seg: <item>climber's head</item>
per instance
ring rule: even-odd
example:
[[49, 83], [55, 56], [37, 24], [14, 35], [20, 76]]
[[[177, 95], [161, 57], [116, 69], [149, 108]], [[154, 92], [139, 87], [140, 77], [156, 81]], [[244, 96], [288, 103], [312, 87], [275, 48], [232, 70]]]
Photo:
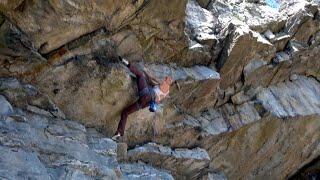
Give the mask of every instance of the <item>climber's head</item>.
[[162, 82], [162, 85], [169, 87], [170, 87], [173, 82], [173, 80], [171, 76], [166, 76]]
[[166, 76], [164, 80], [167, 84], [171, 85], [173, 82], [173, 78], [170, 76]]

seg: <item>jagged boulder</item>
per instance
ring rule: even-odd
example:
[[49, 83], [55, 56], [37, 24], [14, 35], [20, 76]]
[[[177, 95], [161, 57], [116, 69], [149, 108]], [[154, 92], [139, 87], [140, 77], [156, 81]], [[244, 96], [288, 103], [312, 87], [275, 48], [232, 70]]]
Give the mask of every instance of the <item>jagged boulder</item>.
[[221, 88], [226, 89], [229, 87], [234, 85], [237, 81], [241, 81], [242, 72], [245, 66], [255, 59], [261, 59], [267, 62], [270, 62], [271, 58], [274, 57], [275, 49], [272, 44], [259, 34], [250, 30], [245, 27], [238, 27], [234, 26], [233, 30], [229, 36], [224, 49], [222, 50], [222, 54], [219, 60], [218, 64], [220, 68], [221, 78]]
[[260, 178], [287, 178], [295, 172], [301, 165], [306, 163], [319, 156], [319, 144], [316, 139], [319, 139], [319, 116], [304, 116], [306, 117], [287, 118], [286, 120], [273, 117], [270, 117], [264, 120], [249, 126], [247, 126], [229, 135], [227, 135], [214, 142], [207, 142], [203, 145], [208, 148], [208, 152], [213, 159], [215, 160], [211, 162], [211, 168], [218, 170], [223, 171], [228, 178], [247, 178], [251, 179]]
[[[189, 44], [188, 50], [190, 55], [191, 54], [197, 58], [197, 60], [194, 60], [194, 63], [201, 63], [206, 64], [209, 63], [218, 56], [217, 52], [220, 50], [212, 50], [214, 46], [217, 49], [216, 47], [218, 43], [218, 39], [215, 34], [213, 29], [216, 22], [216, 18], [208, 10], [201, 8], [200, 5], [204, 5], [204, 2], [199, 2], [199, 5], [196, 1], [188, 0], [186, 7], [186, 15], [185, 20], [186, 24], [185, 31], [188, 38]], [[201, 62], [200, 61], [201, 58]]]
[[[298, 76], [289, 81], [271, 86], [267, 88], [256, 88], [243, 92], [241, 96], [247, 96], [239, 102], [238, 106], [228, 103], [217, 109], [213, 108], [196, 116], [186, 116], [180, 121], [174, 123], [166, 124], [164, 132], [161, 137], [155, 138], [155, 141], [177, 148], [198, 146], [207, 149], [208, 153], [213, 160], [209, 169], [223, 174], [230, 178], [240, 177], [247, 178], [271, 178], [280, 174], [284, 178], [289, 177], [304, 164], [319, 156], [319, 144], [317, 141], [319, 135], [320, 93], [320, 83], [315, 79], [302, 76]], [[252, 158], [256, 159], [255, 163], [251, 163]], [[301, 152], [306, 153], [300, 157]], [[248, 163], [244, 166], [248, 168], [244, 168], [243, 163]], [[269, 154], [268, 159], [265, 154]]]
[[[279, 32], [271, 42], [276, 46], [278, 51], [275, 58], [272, 60], [274, 63], [257, 62], [253, 61], [246, 66], [244, 70], [245, 74], [245, 84], [252, 86], [259, 86], [257, 85], [267, 86], [271, 84], [275, 84], [289, 78], [292, 74], [304, 74], [311, 75], [317, 78], [319, 78], [318, 68], [319, 70], [319, 61], [316, 60], [319, 55], [319, 42], [318, 38], [319, 24], [319, 20], [318, 9], [311, 5], [308, 5], [300, 12], [290, 18], [285, 25], [283, 32]], [[283, 41], [281, 46], [279, 50], [279, 41]], [[306, 32], [302, 38], [301, 32]], [[280, 37], [286, 37], [285, 40]], [[308, 26], [308, 30], [304, 29]]]

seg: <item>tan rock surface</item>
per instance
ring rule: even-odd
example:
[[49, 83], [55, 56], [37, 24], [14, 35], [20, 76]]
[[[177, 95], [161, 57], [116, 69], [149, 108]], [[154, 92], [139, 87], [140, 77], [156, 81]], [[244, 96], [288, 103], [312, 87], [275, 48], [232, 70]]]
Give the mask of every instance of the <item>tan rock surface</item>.
[[304, 164], [309, 162], [320, 154], [319, 147], [319, 141], [320, 136], [319, 131], [320, 125], [319, 116], [308, 116], [310, 117], [281, 119], [269, 117], [259, 123], [247, 126], [235, 132], [221, 138], [217, 141], [204, 144], [208, 149], [208, 152], [213, 160], [210, 165], [213, 169], [222, 170], [224, 171], [228, 178], [240, 178], [249, 179], [264, 178], [271, 179], [278, 178], [283, 179], [287, 178], [294, 173], [296, 169], [300, 168]]
[[[97, 1], [50, 0], [0, 1], [0, 93], [5, 111], [5, 118], [0, 117], [1, 144], [8, 143], [2, 149], [7, 157], [6, 162], [10, 162], [12, 157], [29, 157], [39, 173], [39, 177], [47, 177], [47, 169], [41, 165], [37, 157], [26, 152], [12, 153], [11, 149], [16, 148], [17, 143], [5, 140], [11, 137], [5, 134], [9, 130], [18, 134], [27, 131], [30, 117], [34, 128], [42, 125], [57, 120], [56, 125], [45, 128], [55, 139], [53, 149], [65, 146], [65, 140], [55, 138], [65, 138], [73, 142], [83, 150], [87, 147], [97, 156], [108, 154], [108, 139], [100, 137], [113, 135], [120, 118], [121, 111], [138, 97], [135, 78], [118, 60], [119, 55], [148, 68], [151, 73], [160, 79], [170, 74], [176, 81], [171, 89], [170, 98], [165, 100], [157, 114], [150, 113], [147, 108], [129, 116], [124, 141], [132, 153], [129, 159], [135, 164], [120, 164], [116, 170], [107, 171], [109, 164], [88, 158], [89, 164], [75, 163], [80, 157], [67, 161], [65, 155], [57, 155], [61, 158], [57, 165], [68, 164], [69, 171], [60, 176], [54, 173], [53, 177], [76, 178], [97, 178], [109, 175], [127, 178], [152, 177], [152, 172], [165, 179], [173, 179], [170, 175], [158, 171], [138, 162], [144, 159], [156, 166], [169, 170], [176, 178], [190, 176], [199, 179], [232, 179], [287, 178], [319, 155], [320, 71], [320, 30], [319, 1], [292, 0], [282, 1], [280, 8], [273, 8], [261, 1], [219, 0], [212, 1], [180, 0]], [[70, 134], [64, 132], [70, 129], [59, 118], [72, 119], [99, 130], [103, 135], [96, 132], [92, 134], [83, 132]], [[195, 158], [202, 154], [210, 155], [200, 162], [201, 166], [192, 167]], [[52, 167], [51, 156], [39, 154]], [[38, 143], [34, 143], [22, 150], [30, 151]], [[147, 146], [151, 142], [157, 143], [157, 148]], [[136, 145], [148, 150], [140, 152]], [[21, 112], [34, 115], [38, 118], [27, 116]], [[36, 136], [43, 138], [52, 143], [48, 137]], [[69, 155], [76, 155], [67, 148]], [[80, 151], [86, 158], [88, 153]], [[20, 163], [17, 167], [26, 168]], [[79, 127], [74, 121], [72, 126]], [[201, 152], [195, 149], [202, 148]]]

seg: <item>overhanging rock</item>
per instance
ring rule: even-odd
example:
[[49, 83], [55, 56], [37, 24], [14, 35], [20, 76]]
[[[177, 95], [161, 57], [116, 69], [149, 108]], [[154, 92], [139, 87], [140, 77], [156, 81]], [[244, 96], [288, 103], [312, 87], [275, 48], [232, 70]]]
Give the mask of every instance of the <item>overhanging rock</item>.
[[[186, 115], [178, 121], [169, 123], [166, 124], [162, 136], [157, 137], [156, 141], [172, 147], [190, 147], [199, 146], [201, 142], [206, 141], [212, 137], [225, 136], [230, 132], [235, 131], [258, 121], [264, 120], [266, 116], [271, 115], [280, 118], [291, 118], [301, 116], [301, 117], [320, 114], [320, 84], [315, 78], [301, 76], [297, 76], [294, 80], [281, 83], [265, 88], [253, 88], [235, 95], [234, 95], [233, 99], [239, 98], [237, 99], [238, 104], [228, 103], [218, 108], [211, 108], [194, 116]], [[241, 93], [245, 98], [240, 99]]]
[[193, 66], [188, 68], [186, 67], [180, 67], [165, 65], [158, 65], [152, 64], [150, 65], [145, 65], [153, 74], [156, 78], [162, 79], [166, 76], [171, 76], [176, 82], [170, 90], [170, 98], [171, 99], [167, 100], [176, 105], [184, 111], [191, 113], [196, 113], [208, 107], [213, 106], [216, 101], [217, 94], [217, 90], [219, 86], [220, 76], [216, 71], [205, 66]]

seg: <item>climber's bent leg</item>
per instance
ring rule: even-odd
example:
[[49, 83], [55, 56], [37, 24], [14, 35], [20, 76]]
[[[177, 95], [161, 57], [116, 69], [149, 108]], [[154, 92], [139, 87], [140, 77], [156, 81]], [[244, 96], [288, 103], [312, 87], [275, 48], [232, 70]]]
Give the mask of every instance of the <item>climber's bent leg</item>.
[[135, 75], [137, 78], [138, 79], [144, 76], [144, 73], [138, 69], [138, 68], [135, 64], [131, 63], [130, 62], [129, 67], [130, 71], [134, 74], [135, 74]]
[[126, 124], [128, 116], [128, 115], [133, 113], [148, 106], [150, 101], [151, 101], [151, 96], [147, 95], [140, 97], [140, 99], [134, 103], [123, 110], [121, 114], [121, 118], [119, 123], [118, 126], [117, 130], [115, 134], [121, 133], [120, 134], [122, 137], [124, 134]]
[[152, 99], [150, 94], [148, 93], [142, 93], [148, 86], [146, 78], [143, 72], [138, 69], [134, 64], [129, 64], [130, 71], [134, 74], [136, 75], [137, 79], [139, 95], [140, 97], [138, 101], [124, 109], [121, 114], [121, 118], [119, 123], [118, 126], [117, 130], [115, 134], [121, 133], [119, 134], [122, 136], [123, 136], [128, 115], [134, 112], [144, 108], [149, 105], [149, 103], [151, 100]]
[[128, 115], [134, 112], [139, 110], [140, 108], [139, 102], [138, 101], [134, 103], [123, 110], [121, 114], [121, 118], [119, 123], [118, 126], [117, 130], [115, 134], [121, 133], [120, 134], [122, 137], [124, 134], [125, 127]]
[[137, 79], [138, 91], [140, 92], [149, 86], [148, 85], [148, 84], [144, 73], [138, 69], [136, 65], [132, 64], [131, 63], [129, 67], [131, 72], [136, 75]]

